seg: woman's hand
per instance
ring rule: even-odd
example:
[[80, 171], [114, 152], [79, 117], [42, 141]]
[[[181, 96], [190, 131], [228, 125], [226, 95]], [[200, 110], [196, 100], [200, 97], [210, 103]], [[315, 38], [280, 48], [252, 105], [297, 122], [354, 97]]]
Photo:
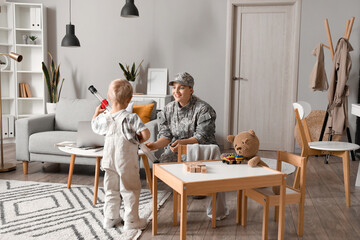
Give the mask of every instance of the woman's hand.
[[192, 138], [186, 139], [176, 140], [175, 142], [171, 144], [170, 149], [173, 152], [178, 152], [178, 149], [179, 145], [183, 145], [199, 143], [197, 139], [194, 137], [190, 137]]
[[144, 144], [151, 150], [155, 150], [159, 148], [156, 147], [156, 142], [148, 142]]
[[155, 142], [149, 142], [144, 144], [151, 150], [154, 150], [162, 148], [166, 146], [170, 143], [170, 139], [164, 138], [160, 138]]
[[178, 152], [178, 149], [179, 145], [186, 145], [186, 144], [185, 140], [176, 140], [175, 142], [171, 144], [170, 149], [171, 151], [175, 153], [176, 152]]
[[94, 115], [93, 114], [93, 118], [94, 120], [97, 116], [105, 111], [105, 109], [101, 109], [101, 105], [99, 105], [96, 109]]

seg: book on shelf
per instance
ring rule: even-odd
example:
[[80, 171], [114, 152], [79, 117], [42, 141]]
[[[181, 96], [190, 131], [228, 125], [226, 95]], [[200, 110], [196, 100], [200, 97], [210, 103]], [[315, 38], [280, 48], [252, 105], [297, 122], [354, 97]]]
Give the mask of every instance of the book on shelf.
[[25, 99], [27, 97], [25, 85], [23, 82], [22, 85], [21, 83], [23, 96]]
[[28, 83], [19, 83], [19, 96], [24, 98], [28, 97], [32, 97], [32, 95], [30, 87]]
[[20, 97], [24, 96], [22, 94], [22, 85], [23, 84], [19, 83], [19, 88], [18, 86], [19, 92], [19, 97]]
[[27, 97], [32, 97], [32, 95], [29, 84], [28, 83], [24, 83]]

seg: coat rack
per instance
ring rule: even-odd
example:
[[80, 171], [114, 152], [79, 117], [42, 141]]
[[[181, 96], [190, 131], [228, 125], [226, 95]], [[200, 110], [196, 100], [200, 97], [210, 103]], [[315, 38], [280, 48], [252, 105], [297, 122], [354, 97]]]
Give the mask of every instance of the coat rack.
[[[329, 46], [322, 44], [322, 45], [330, 50], [332, 61], [334, 58], [334, 51], [330, 29], [328, 22], [328, 19], [325, 19], [324, 21], [328, 40]], [[346, 21], [346, 23], [344, 37], [347, 41], [350, 37], [350, 36], [355, 18], [356, 17], [352, 17], [351, 19]], [[328, 112], [329, 108], [329, 106], [328, 105], [321, 132], [319, 139], [319, 141], [322, 141], [327, 123], [329, 114]], [[347, 127], [346, 129], [347, 139], [348, 137], [348, 142], [352, 143], [349, 127]], [[355, 155], [354, 151], [351, 151], [351, 156], [353, 161], [355, 161]], [[333, 140], [332, 139], [332, 135], [330, 132], [329, 137], [329, 141]], [[325, 162], [327, 165], [328, 161], [328, 154], [325, 159]]]

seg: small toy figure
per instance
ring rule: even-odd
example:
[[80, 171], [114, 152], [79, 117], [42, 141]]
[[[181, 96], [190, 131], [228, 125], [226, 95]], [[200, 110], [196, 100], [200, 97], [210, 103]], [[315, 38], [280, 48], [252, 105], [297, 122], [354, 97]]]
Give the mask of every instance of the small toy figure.
[[245, 162], [244, 157], [242, 155], [234, 154], [226, 154], [222, 155], [222, 161], [223, 163], [232, 164], [240, 164]]

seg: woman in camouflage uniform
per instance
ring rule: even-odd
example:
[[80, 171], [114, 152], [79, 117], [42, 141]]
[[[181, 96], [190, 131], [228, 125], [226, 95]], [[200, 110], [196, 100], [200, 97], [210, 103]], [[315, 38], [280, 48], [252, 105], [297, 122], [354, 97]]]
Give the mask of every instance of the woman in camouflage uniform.
[[158, 114], [159, 124], [159, 129], [158, 140], [155, 142], [151, 142], [146, 144], [151, 150], [160, 149], [166, 147], [164, 152], [160, 158], [160, 162], [166, 162], [177, 161], [177, 151], [179, 145], [196, 144], [194, 143], [205, 144], [216, 144], [215, 133], [215, 127], [216, 113], [210, 105], [193, 95], [194, 78], [189, 74], [185, 72], [176, 75], [174, 80], [168, 83], [172, 88], [172, 94], [175, 100], [166, 105], [163, 111]]

